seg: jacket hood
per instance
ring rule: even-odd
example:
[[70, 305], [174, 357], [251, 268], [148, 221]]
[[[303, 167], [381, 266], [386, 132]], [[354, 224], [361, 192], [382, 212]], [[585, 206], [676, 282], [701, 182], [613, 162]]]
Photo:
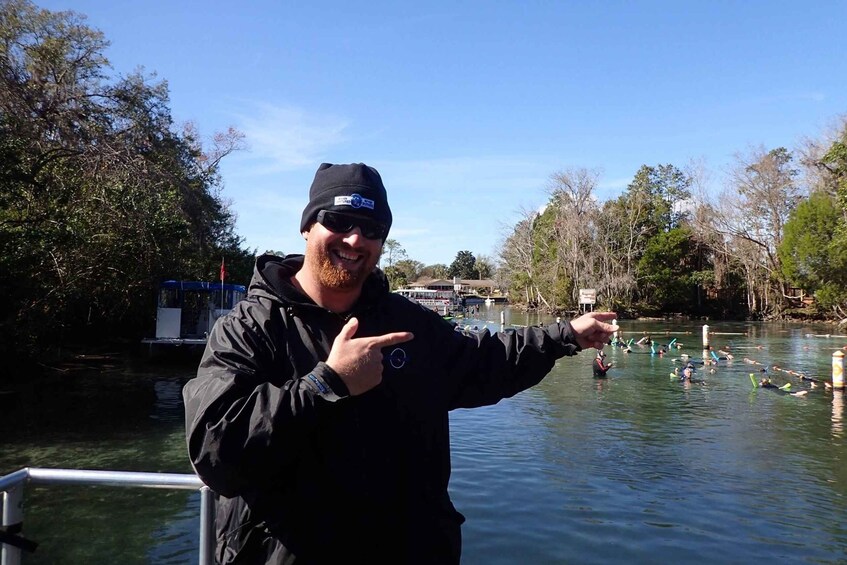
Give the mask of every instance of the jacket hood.
[[[304, 256], [300, 254], [293, 254], [282, 257], [269, 254], [265, 254], [257, 257], [253, 275], [248, 290], [248, 295], [261, 297], [294, 305], [298, 304], [303, 305], [316, 306], [315, 302], [309, 297], [301, 292], [290, 282], [290, 278], [303, 267]], [[370, 304], [389, 292], [389, 284], [383, 272], [376, 267], [366, 280], [358, 304]]]

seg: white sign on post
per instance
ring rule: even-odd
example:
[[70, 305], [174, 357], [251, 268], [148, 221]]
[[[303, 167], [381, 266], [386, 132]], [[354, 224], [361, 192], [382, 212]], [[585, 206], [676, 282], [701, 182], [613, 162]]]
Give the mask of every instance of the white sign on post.
[[587, 304], [594, 305], [596, 302], [596, 289], [579, 289], [579, 305]]

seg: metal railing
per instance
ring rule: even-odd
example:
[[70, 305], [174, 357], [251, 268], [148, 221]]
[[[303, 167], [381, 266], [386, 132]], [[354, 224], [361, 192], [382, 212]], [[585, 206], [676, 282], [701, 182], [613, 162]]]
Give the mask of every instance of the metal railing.
[[[33, 468], [31, 466], [0, 477], [0, 506], [2, 513], [0, 524], [5, 532], [16, 532], [23, 524], [23, 498], [24, 486], [28, 483], [36, 485], [72, 485], [107, 486], [199, 490], [201, 498], [200, 514], [199, 565], [210, 565], [214, 563], [214, 537], [215, 504], [213, 492], [196, 476], [188, 474], [116, 471]], [[0, 542], [0, 565], [20, 565], [22, 548], [7, 543]]]

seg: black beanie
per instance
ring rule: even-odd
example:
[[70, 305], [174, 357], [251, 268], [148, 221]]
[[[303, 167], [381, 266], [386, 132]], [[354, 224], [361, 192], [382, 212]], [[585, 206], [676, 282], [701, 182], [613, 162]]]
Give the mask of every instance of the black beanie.
[[317, 171], [309, 193], [309, 201], [302, 214], [300, 232], [306, 231], [316, 219], [318, 212], [323, 209], [366, 217], [390, 227], [392, 222], [392, 215], [388, 204], [386, 191], [381, 178], [376, 169], [360, 163], [352, 164], [336, 164], [322, 163]]

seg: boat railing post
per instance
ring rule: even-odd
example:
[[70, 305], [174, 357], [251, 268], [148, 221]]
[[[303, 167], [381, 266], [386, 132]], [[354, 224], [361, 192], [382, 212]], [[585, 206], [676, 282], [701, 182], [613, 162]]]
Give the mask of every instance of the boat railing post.
[[214, 494], [208, 486], [203, 486], [200, 490], [201, 503], [200, 512], [200, 518], [199, 565], [214, 565], [215, 559], [215, 547], [216, 543], [215, 536], [215, 503]]
[[[12, 532], [23, 523], [23, 496], [24, 482], [20, 482], [10, 487], [2, 493], [2, 526], [5, 532]], [[21, 549], [8, 544], [0, 543], [0, 564], [5, 565], [20, 565], [21, 561]]]

